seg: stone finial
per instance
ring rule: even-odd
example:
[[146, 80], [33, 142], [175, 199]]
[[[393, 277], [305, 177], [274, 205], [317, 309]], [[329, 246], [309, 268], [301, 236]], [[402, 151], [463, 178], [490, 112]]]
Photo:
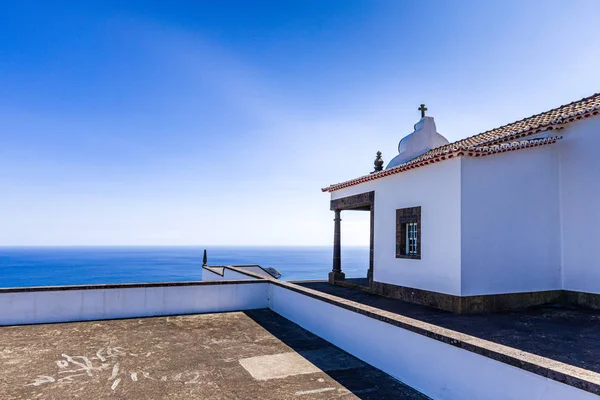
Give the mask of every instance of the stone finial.
[[376, 158], [374, 162], [374, 169], [373, 173], [378, 172], [383, 170], [383, 166], [384, 162], [381, 156], [382, 156], [382, 153], [379, 151], [377, 151], [376, 156]]
[[203, 266], [207, 266], [207, 253], [206, 249], [204, 249], [203, 260]]

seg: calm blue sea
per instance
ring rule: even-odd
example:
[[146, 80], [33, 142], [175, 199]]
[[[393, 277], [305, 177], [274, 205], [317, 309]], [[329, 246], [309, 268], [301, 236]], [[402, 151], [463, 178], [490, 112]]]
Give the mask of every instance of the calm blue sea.
[[[0, 248], [0, 287], [10, 287], [126, 283], [201, 280], [203, 248], [198, 247], [34, 247]], [[332, 247], [207, 247], [209, 265], [257, 264], [266, 267], [274, 267], [282, 273], [281, 280], [299, 280], [326, 279], [332, 263]], [[365, 277], [368, 269], [369, 255], [369, 247], [344, 247], [342, 251], [342, 265], [347, 277]]]

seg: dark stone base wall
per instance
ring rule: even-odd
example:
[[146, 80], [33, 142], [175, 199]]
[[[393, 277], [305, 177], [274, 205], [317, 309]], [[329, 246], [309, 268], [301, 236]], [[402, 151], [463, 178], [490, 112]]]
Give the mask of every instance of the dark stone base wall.
[[371, 292], [383, 296], [432, 307], [456, 313], [481, 313], [512, 310], [547, 304], [565, 304], [581, 306], [587, 308], [600, 309], [600, 294], [595, 294], [558, 290], [488, 295], [464, 296], [458, 296], [411, 288], [374, 281], [371, 284]]
[[371, 292], [378, 295], [432, 307], [455, 312], [459, 309], [460, 297], [446, 294], [401, 286], [394, 285], [375, 281], [372, 281], [371, 286]]
[[600, 294], [595, 294], [582, 292], [570, 291], [564, 291], [565, 297], [565, 302], [572, 305], [577, 305], [582, 307], [591, 309], [600, 310]]

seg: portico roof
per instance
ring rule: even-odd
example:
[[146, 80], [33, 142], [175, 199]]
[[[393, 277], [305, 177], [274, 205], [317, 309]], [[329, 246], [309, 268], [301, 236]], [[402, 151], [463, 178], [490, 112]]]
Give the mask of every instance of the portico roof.
[[465, 156], [480, 157], [510, 151], [551, 144], [562, 138], [558, 135], [541, 139], [527, 139], [527, 138], [545, 131], [559, 130], [569, 123], [600, 114], [600, 92], [580, 100], [476, 135], [433, 149], [407, 162], [396, 167], [367, 175], [347, 181], [331, 185], [321, 190], [325, 192], [330, 192], [426, 165], [459, 156]]

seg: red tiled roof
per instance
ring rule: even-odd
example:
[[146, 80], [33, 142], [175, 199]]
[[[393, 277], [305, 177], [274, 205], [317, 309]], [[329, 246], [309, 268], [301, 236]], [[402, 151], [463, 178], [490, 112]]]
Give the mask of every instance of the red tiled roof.
[[560, 130], [568, 123], [600, 114], [600, 92], [593, 95], [572, 103], [478, 134], [431, 150], [416, 158], [396, 167], [323, 188], [322, 192], [329, 192], [401, 172], [454, 157], [455, 156], [473, 156], [477, 157], [486, 155], [555, 143], [561, 137], [553, 137], [544, 139], [524, 140], [525, 138], [545, 131]]

